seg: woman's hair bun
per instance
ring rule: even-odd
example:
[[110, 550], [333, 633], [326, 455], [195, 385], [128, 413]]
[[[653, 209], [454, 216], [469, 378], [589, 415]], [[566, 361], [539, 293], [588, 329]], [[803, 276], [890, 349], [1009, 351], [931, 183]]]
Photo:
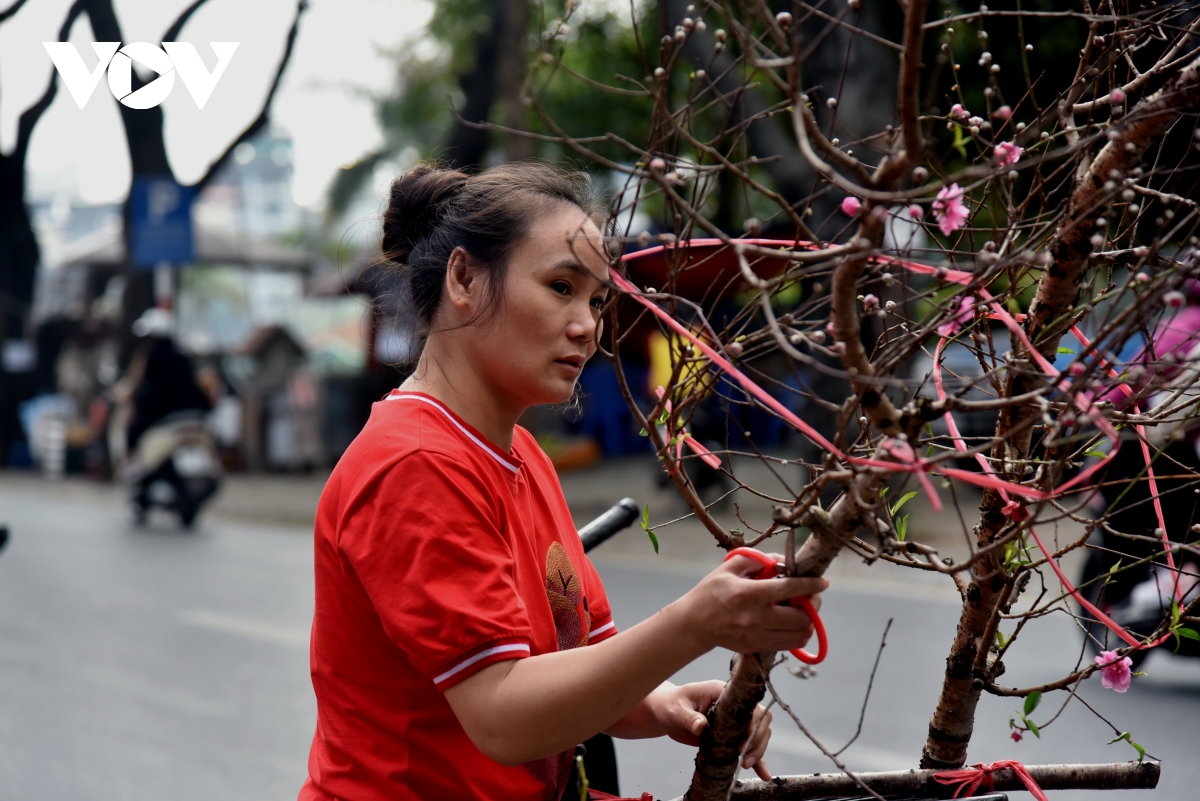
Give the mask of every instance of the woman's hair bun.
[[390, 188], [388, 207], [383, 217], [381, 250], [385, 259], [402, 264], [418, 243], [433, 231], [444, 214], [448, 203], [456, 197], [468, 180], [468, 175], [460, 170], [442, 169], [421, 163], [392, 180]]

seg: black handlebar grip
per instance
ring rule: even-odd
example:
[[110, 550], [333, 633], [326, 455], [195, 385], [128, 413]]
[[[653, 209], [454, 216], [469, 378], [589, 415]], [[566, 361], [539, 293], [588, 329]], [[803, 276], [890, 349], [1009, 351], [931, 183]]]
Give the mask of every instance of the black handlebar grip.
[[604, 513], [581, 528], [579, 532], [585, 551], [589, 551], [622, 530], [633, 524], [640, 516], [641, 510], [637, 502], [631, 498], [624, 498], [614, 506]]

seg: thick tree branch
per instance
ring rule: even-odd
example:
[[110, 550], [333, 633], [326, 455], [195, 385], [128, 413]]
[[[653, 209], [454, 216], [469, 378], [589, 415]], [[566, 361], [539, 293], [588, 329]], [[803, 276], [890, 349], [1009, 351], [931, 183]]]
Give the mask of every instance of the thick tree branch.
[[[293, 21], [288, 33], [284, 50], [278, 65], [270, 88], [261, 105], [258, 115], [209, 167], [205, 173], [195, 185], [197, 191], [202, 190], [215, 176], [219, 170], [229, 159], [238, 145], [253, 137], [269, 124], [271, 107], [275, 96], [292, 55], [302, 15], [308, 8], [308, 0], [299, 0]], [[198, 0], [194, 7], [204, 0]], [[184, 14], [189, 14], [192, 9]]]
[[[709, 723], [697, 754], [692, 782], [685, 796], [686, 801], [724, 801], [737, 770], [740, 747], [747, 738], [755, 705], [762, 700], [766, 690], [767, 674], [775, 659], [775, 653], [739, 656], [730, 680], [708, 715]], [[795, 560], [795, 576], [821, 576], [861, 524], [862, 511], [855, 497], [877, 497], [883, 479], [874, 472], [862, 472], [852, 482], [852, 491], [844, 493], [828, 513], [812, 505], [790, 510], [778, 509], [775, 520], [788, 526], [809, 525], [812, 532], [797, 554]]]
[[10, 18], [20, 11], [27, 1], [28, 0], [16, 0], [7, 8], [0, 12], [0, 23], [2, 23]]
[[[1161, 772], [1160, 762], [1146, 761], [1114, 764], [1030, 765], [1026, 768], [1042, 790], [1092, 789], [1097, 790], [1152, 789], [1157, 786]], [[836, 773], [774, 778], [769, 782], [752, 780], [737, 782], [730, 797], [736, 801], [797, 801], [816, 798], [834, 798], [862, 795], [861, 786], [848, 776]], [[876, 792], [889, 796], [898, 795], [932, 798], [951, 798], [955, 787], [933, 781], [934, 770], [913, 770], [895, 772], [857, 773], [854, 777]], [[995, 792], [1018, 792], [1027, 789], [1012, 770], [1004, 769], [992, 774]]]
[[200, 7], [204, 5], [209, 0], [194, 0], [194, 2], [183, 11], [177, 18], [171, 26], [162, 36], [160, 42], [166, 42], [176, 41], [183, 27]]
[[[16, 142], [12, 153], [8, 158], [13, 159], [14, 164], [23, 166], [33, 131], [40, 118], [50, 106], [57, 94], [58, 80], [57, 71], [52, 68], [48, 85], [39, 100], [23, 112], [19, 117]], [[77, 0], [72, 5], [59, 29], [57, 42], [67, 41], [74, 23], [84, 11], [85, 0]], [[25, 0], [21, 0], [5, 13], [14, 13]]]

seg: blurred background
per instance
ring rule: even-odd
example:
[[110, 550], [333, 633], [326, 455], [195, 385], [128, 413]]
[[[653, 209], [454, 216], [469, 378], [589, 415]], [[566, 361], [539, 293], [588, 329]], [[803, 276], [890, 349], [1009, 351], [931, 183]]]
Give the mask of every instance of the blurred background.
[[[315, 712], [307, 671], [307, 629], [311, 614], [311, 521], [324, 480], [379, 398], [400, 382], [411, 345], [391, 297], [394, 286], [378, 257], [379, 219], [391, 178], [424, 158], [469, 168], [529, 157], [565, 161], [589, 172], [599, 190], [620, 193], [620, 178], [554, 144], [463, 124], [482, 121], [546, 134], [549, 124], [518, 100], [528, 66], [563, 4], [519, 0], [198, 0], [7, 0], [0, 10], [0, 520], [11, 540], [0, 556], [0, 797], [28, 799], [274, 799], [294, 797], [302, 781]], [[838, 562], [827, 608], [834, 654], [817, 677], [780, 688], [811, 727], [839, 748], [853, 733], [885, 622], [895, 616], [862, 735], [844, 757], [858, 769], [902, 769], [916, 765], [959, 606], [952, 582]], [[636, 526], [595, 552], [622, 626], [628, 627], [677, 597], [719, 560], [710, 536], [684, 513], [622, 399], [611, 362], [597, 356], [581, 376], [582, 400], [575, 410], [539, 410], [526, 420], [555, 462], [579, 525], [628, 495], [646, 507], [661, 549]], [[644, 142], [650, 121], [638, 99], [598, 91], [586, 81], [647, 73], [637, 42], [655, 43], [686, 14], [686, 2], [587, 0], [572, 13], [565, 69], [542, 85], [542, 107], [574, 136], [609, 133]], [[207, 69], [217, 61], [209, 42], [240, 43], [203, 110], [179, 82], [160, 107], [135, 110], [119, 103], [103, 78], [82, 110], [56, 76], [44, 42], [74, 43], [88, 71], [97, 65], [91, 42], [193, 42]], [[1127, 697], [1084, 688], [1090, 702], [1167, 763], [1163, 785], [1181, 790], [1200, 780], [1191, 752], [1200, 671], [1157, 654]], [[894, 54], [815, 16], [810, 81], [842, 86], [837, 114], [818, 112], [848, 137], [882, 128], [893, 116]], [[1078, 705], [1014, 752], [1003, 702], [986, 699], [977, 722], [977, 757], [1045, 762], [1125, 760], [1132, 752]], [[720, 386], [692, 431], [715, 448], [761, 449], [782, 459], [773, 475], [746, 474], [749, 484], [800, 485], [807, 447], [750, 406], [722, 404]], [[692, 750], [669, 743], [619, 743], [623, 789], [678, 796], [690, 776]], [[754, 174], [786, 198], [806, 199], [813, 180], [783, 128], [765, 119], [738, 146], [764, 159]], [[1079, 657], [1082, 636], [1064, 621], [1009, 666], [1014, 684], [1058, 676]], [[673, 344], [649, 331], [622, 350], [632, 391], [647, 409]], [[814, 746], [782, 721], [767, 762], [779, 773], [829, 769]], [[771, 230], [755, 200], [717, 191], [709, 217], [730, 233]], [[916, 498], [910, 525], [952, 557], [966, 551], [963, 520], [933, 514]], [[828, 428], [832, 415], [799, 392], [821, 387], [817, 375], [757, 364], [807, 418]], [[1040, 32], [1037, 70], [1070, 63], [1083, 24], [1059, 19]], [[736, 491], [718, 506], [718, 519], [730, 529], [769, 524], [771, 500]], [[901, 16], [896, 4], [863, 1], [857, 24], [895, 42]], [[670, 230], [651, 203], [620, 216], [629, 232]], [[809, 198], [815, 230], [838, 237], [835, 198]], [[728, 654], [712, 654], [685, 670], [684, 680], [727, 676]], [[695, 476], [708, 498], [722, 497], [733, 485], [712, 471]], [[993, 50], [1019, 47], [1000, 21], [992, 25]], [[919, 251], [923, 232], [907, 227], [892, 238]], [[158, 77], [135, 61], [133, 90]], [[958, 499], [969, 521], [978, 498], [960, 488]], [[731, 470], [765, 471], [760, 462], [731, 458]], [[599, 143], [597, 151], [630, 164], [629, 154]], [[729, 317], [747, 300], [730, 297]]]

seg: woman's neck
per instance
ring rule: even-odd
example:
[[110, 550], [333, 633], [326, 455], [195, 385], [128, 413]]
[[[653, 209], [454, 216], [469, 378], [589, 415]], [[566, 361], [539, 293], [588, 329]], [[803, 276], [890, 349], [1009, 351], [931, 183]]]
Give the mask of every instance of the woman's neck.
[[523, 409], [510, 409], [503, 404], [495, 391], [478, 372], [455, 368], [468, 362], [460, 356], [451, 356], [445, 352], [444, 344], [431, 338], [424, 349], [414, 372], [401, 386], [400, 390], [420, 392], [436, 398], [485, 436], [490, 442], [506, 451], [511, 451], [514, 428]]

